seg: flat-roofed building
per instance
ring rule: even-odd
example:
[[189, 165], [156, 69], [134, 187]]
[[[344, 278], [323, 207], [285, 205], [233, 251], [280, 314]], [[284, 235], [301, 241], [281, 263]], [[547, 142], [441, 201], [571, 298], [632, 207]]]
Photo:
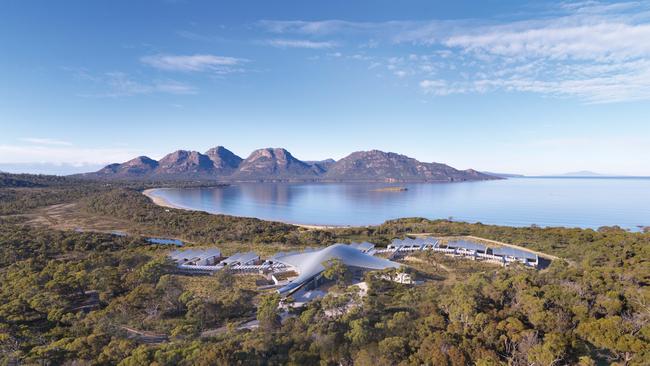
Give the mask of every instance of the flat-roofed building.
[[480, 253], [484, 254], [487, 252], [487, 248], [485, 245], [477, 243], [464, 240], [457, 240], [451, 241], [446, 243], [446, 248], [456, 250], [458, 254], [472, 254]]
[[179, 265], [190, 266], [208, 266], [215, 265], [221, 258], [221, 251], [217, 248], [209, 248], [205, 249], [197, 249], [177, 250], [170, 253], [169, 257]]
[[537, 254], [532, 253], [527, 251], [515, 248], [509, 247], [497, 247], [495, 248], [491, 248], [491, 254], [498, 257], [502, 258], [506, 263], [515, 262], [519, 262], [523, 264], [535, 267], [539, 266], [539, 260]]
[[387, 249], [397, 251], [413, 251], [430, 249], [432, 247], [436, 245], [437, 241], [436, 239], [426, 237], [408, 238], [403, 239], [394, 239], [387, 247]]
[[246, 252], [244, 253], [236, 253], [229, 257], [222, 260], [220, 263], [225, 266], [248, 265], [253, 264], [260, 260], [260, 256], [253, 252]]

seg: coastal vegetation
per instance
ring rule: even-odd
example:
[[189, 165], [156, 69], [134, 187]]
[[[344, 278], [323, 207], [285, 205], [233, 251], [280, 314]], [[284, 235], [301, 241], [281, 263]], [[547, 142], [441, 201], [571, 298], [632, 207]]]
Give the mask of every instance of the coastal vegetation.
[[[0, 196], [0, 364], [179, 365], [285, 364], [360, 365], [594, 365], [598, 364], [645, 365], [650, 356], [650, 233], [631, 233], [613, 226], [594, 230], [537, 227], [517, 228], [414, 218], [394, 220], [372, 227], [320, 230], [308, 230], [285, 224], [157, 207], [139, 192], [146, 184], [57, 181], [53, 177], [10, 177]], [[282, 319], [277, 306], [279, 299], [272, 291], [258, 288], [255, 278], [219, 272], [215, 276], [195, 277], [178, 274], [166, 258], [167, 246], [149, 244], [141, 235], [177, 237], [189, 241], [189, 245], [237, 245], [258, 251], [271, 246], [297, 247], [326, 245], [337, 241], [368, 240], [385, 245], [391, 238], [427, 232], [438, 236], [473, 235], [519, 245], [560, 257], [542, 272], [516, 266], [504, 268], [484, 263], [452, 260], [429, 252], [408, 257], [409, 271], [424, 282], [419, 285], [407, 285], [386, 281], [380, 272], [367, 273], [368, 293], [363, 297], [346, 288], [340, 266], [332, 262], [327, 275], [337, 282], [335, 291]], [[128, 223], [126, 236], [58, 229], [30, 223], [26, 215], [53, 204], [75, 204], [76, 214]], [[259, 329], [243, 326], [257, 319]]]
[[157, 235], [182, 238], [188, 241], [208, 244], [229, 241], [235, 241], [259, 243], [285, 242], [291, 234], [295, 234], [299, 230], [295, 226], [281, 223], [264, 221], [252, 218], [239, 218], [223, 215], [212, 215], [204, 212], [169, 209], [163, 208], [156, 205], [138, 191], [132, 189], [118, 188], [85, 198], [79, 208], [89, 213], [120, 218], [132, 223], [131, 228], [137, 230], [143, 230], [156, 233]]

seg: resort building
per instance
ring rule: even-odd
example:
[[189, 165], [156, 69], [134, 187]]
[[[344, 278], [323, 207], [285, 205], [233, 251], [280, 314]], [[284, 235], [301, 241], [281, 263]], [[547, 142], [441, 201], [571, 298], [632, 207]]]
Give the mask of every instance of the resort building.
[[218, 264], [222, 258], [220, 249], [215, 248], [211, 248], [207, 249], [197, 249], [177, 250], [170, 253], [169, 256], [177, 265], [178, 271], [194, 274], [209, 274], [220, 268]]
[[509, 247], [499, 247], [497, 248], [491, 248], [491, 253], [495, 256], [502, 258], [505, 263], [519, 262], [526, 265], [536, 267], [539, 265], [539, 260], [538, 255], [533, 253], [515, 248]]
[[375, 244], [367, 242], [362, 242], [360, 243], [352, 243], [348, 245], [353, 248], [354, 248], [363, 252], [364, 253], [369, 253], [375, 248]]
[[496, 247], [488, 247], [482, 244], [465, 240], [454, 240], [443, 244], [437, 243], [431, 249], [436, 252], [440, 252], [448, 255], [459, 256], [475, 260], [482, 260], [494, 263], [505, 265], [518, 262], [528, 266], [536, 267], [540, 264], [537, 255], [528, 251], [515, 248], [502, 246]]
[[399, 268], [400, 264], [389, 260], [372, 256], [359, 249], [358, 246], [352, 246], [344, 244], [334, 244], [323, 249], [276, 257], [275, 261], [282, 263], [291, 268], [299, 275], [287, 284], [277, 290], [282, 296], [287, 296], [305, 286], [313, 285], [317, 284], [325, 268], [323, 264], [332, 259], [338, 259], [350, 269], [357, 269], [362, 271], [371, 270], [380, 270], [388, 268]]
[[[488, 249], [485, 245], [463, 240], [459, 240], [457, 241], [453, 241], [446, 243], [445, 247], [448, 249], [451, 249], [455, 251], [455, 254], [462, 255], [467, 255], [472, 256], [478, 254], [486, 254]], [[440, 245], [435, 246], [440, 248]]]
[[259, 255], [253, 252], [246, 252], [244, 253], [236, 253], [231, 256], [224, 259], [220, 263], [221, 265], [226, 266], [234, 267], [235, 266], [240, 266], [251, 265], [257, 263], [260, 259]]
[[437, 244], [437, 240], [428, 237], [424, 238], [419, 237], [417, 238], [408, 238], [403, 239], [396, 239], [391, 242], [387, 247], [388, 250], [393, 251], [402, 252], [426, 250], [431, 248]]
[[221, 251], [216, 248], [210, 248], [208, 249], [198, 249], [176, 250], [169, 254], [170, 258], [180, 265], [209, 266], [218, 263], [221, 258]]
[[[364, 271], [399, 267], [399, 264], [390, 260], [416, 251], [432, 251], [455, 257], [485, 261], [506, 266], [513, 263], [519, 263], [536, 268], [540, 265], [539, 258], [535, 253], [508, 246], [488, 246], [479, 242], [462, 239], [445, 240], [441, 241], [432, 237], [408, 238], [402, 239], [395, 239], [385, 248], [376, 248], [374, 244], [367, 242], [344, 244], [335, 244], [322, 249], [310, 248], [302, 251], [280, 252], [263, 261], [255, 252], [236, 253], [229, 257], [224, 257], [218, 248], [177, 250], [170, 253], [170, 257], [176, 262], [178, 269], [183, 272], [195, 274], [211, 274], [220, 269], [241, 274], [259, 274], [269, 277], [277, 285], [281, 286], [278, 291], [285, 296], [309, 284], [316, 287], [324, 269], [323, 263], [334, 258], [341, 260], [355, 275]], [[398, 282], [411, 282], [405, 278], [400, 278]], [[382, 253], [387, 259], [374, 256]]]

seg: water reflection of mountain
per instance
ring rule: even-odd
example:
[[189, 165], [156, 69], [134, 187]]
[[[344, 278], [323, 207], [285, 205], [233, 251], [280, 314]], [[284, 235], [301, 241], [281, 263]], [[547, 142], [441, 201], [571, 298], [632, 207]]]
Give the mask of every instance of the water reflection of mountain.
[[358, 205], [371, 206], [380, 204], [400, 205], [413, 200], [421, 200], [425, 198], [434, 200], [438, 197], [448, 196], [450, 190], [445, 188], [451, 184], [447, 183], [434, 184], [438, 187], [434, 190], [420, 184], [408, 185], [408, 191], [402, 192], [398, 195], [387, 192], [376, 191], [376, 189], [386, 187], [386, 185], [361, 183], [331, 184], [324, 183], [320, 184], [279, 184], [248, 184], [234, 185], [220, 191], [218, 198], [222, 203], [224, 194], [236, 197], [236, 201], [243, 200], [280, 206], [291, 206], [299, 202], [305, 202], [317, 197], [321, 199], [326, 196], [328, 200], [344, 200]]
[[287, 209], [293, 207], [300, 207], [304, 209], [313, 204], [325, 207], [339, 206], [344, 207], [352, 204], [360, 208], [370, 210], [382, 207], [397, 207], [410, 208], [413, 216], [419, 214], [419, 206], [425, 202], [435, 205], [453, 198], [458, 195], [471, 195], [473, 185], [469, 183], [464, 183], [462, 189], [456, 184], [447, 183], [419, 184], [402, 185], [409, 189], [398, 194], [376, 190], [387, 186], [383, 184], [351, 183], [340, 184], [336, 183], [308, 184], [269, 183], [261, 184], [250, 183], [233, 185], [224, 187], [170, 190], [166, 193], [167, 198], [185, 207], [192, 207], [212, 212], [241, 212], [243, 207], [274, 211], [278, 208]]
[[517, 226], [522, 225], [597, 227], [605, 225], [618, 225], [638, 231], [637, 225], [648, 225], [650, 221], [650, 196], [646, 194], [650, 186], [650, 180], [556, 179], [537, 179], [530, 178], [493, 181], [455, 183], [403, 184], [409, 190], [402, 192], [376, 192], [377, 188], [390, 186], [386, 184], [351, 183], [269, 184], [238, 184], [220, 188], [188, 189], [160, 189], [157, 194], [171, 203], [189, 209], [297, 223], [332, 225], [359, 225], [378, 224], [389, 219], [404, 217], [446, 218], [451, 216], [460, 220]]

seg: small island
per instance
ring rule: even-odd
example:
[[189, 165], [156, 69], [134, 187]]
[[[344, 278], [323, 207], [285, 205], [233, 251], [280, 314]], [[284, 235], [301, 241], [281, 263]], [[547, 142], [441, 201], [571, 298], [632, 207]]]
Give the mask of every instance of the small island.
[[404, 187], [382, 187], [384, 188], [379, 188], [371, 190], [374, 192], [403, 192], [408, 191], [408, 188]]

